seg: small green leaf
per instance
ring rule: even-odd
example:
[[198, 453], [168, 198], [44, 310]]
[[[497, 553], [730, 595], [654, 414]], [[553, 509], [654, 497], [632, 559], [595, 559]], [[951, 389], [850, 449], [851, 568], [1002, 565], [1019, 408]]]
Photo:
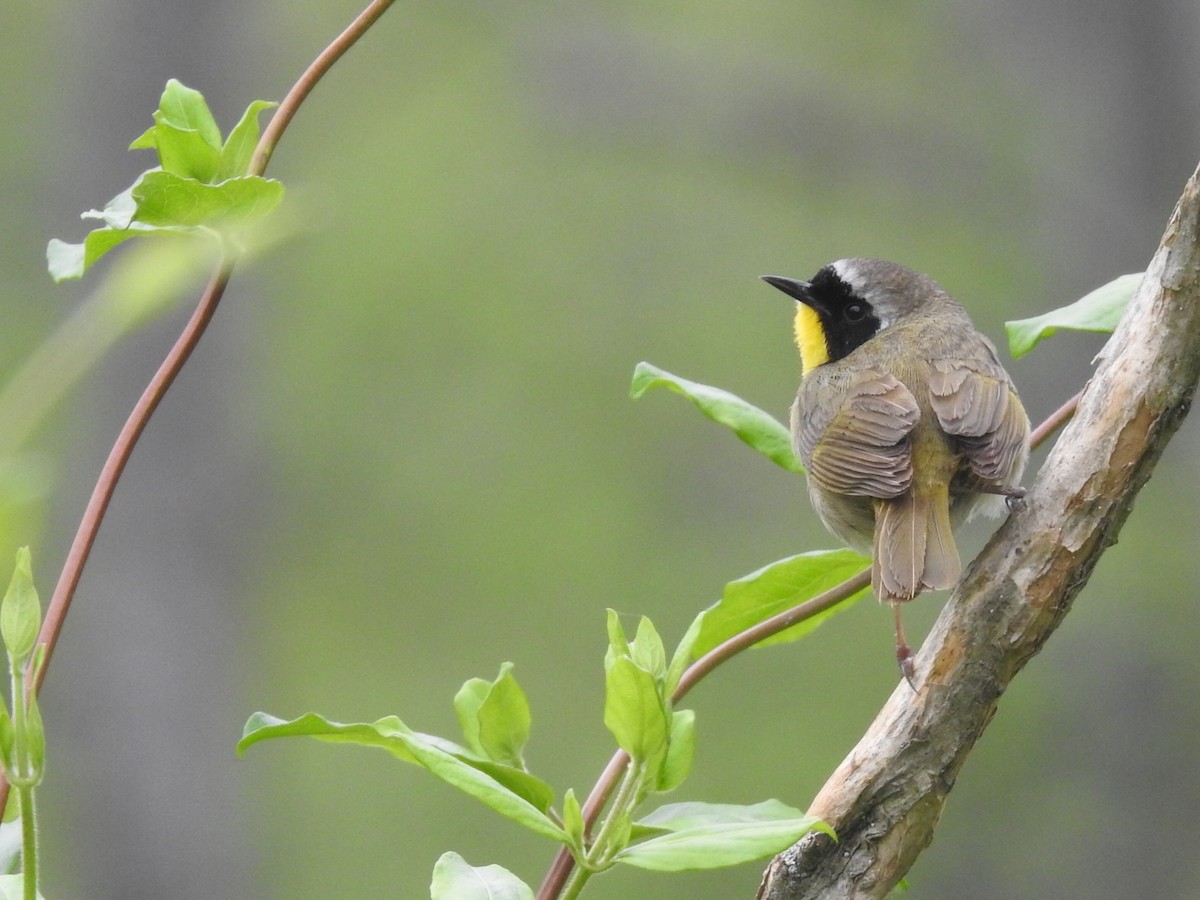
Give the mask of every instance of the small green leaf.
[[30, 701], [25, 720], [26, 742], [28, 757], [30, 779], [33, 785], [40, 783], [44, 777], [46, 744], [44, 725], [36, 695], [33, 695]]
[[638, 400], [652, 387], [663, 386], [690, 399], [709, 418], [730, 428], [744, 442], [780, 466], [790, 471], [803, 473], [804, 467], [793, 451], [790, 430], [768, 413], [727, 391], [687, 380], [645, 362], [636, 365], [631, 387], [631, 397]]
[[606, 610], [606, 622], [609, 645], [606, 661], [606, 669], [613, 659], [630, 656], [631, 652], [626, 635], [620, 621], [620, 614], [611, 608]]
[[564, 830], [568, 837], [568, 845], [577, 854], [582, 854], [584, 846], [584, 836], [586, 829], [582, 814], [581, 806], [572, 789], [568, 789], [564, 797], [562, 818]]
[[155, 136], [157, 125], [153, 125], [135, 139], [128, 147], [129, 150], [146, 149], [156, 149], [156, 143]]
[[82, 243], [69, 244], [57, 239], [50, 239], [47, 249], [48, 270], [55, 283], [78, 279], [97, 261], [115, 247], [132, 237], [177, 234], [186, 229], [147, 226], [136, 222], [125, 228], [97, 228], [90, 232]]
[[218, 228], [232, 224], [248, 222], [264, 216], [273, 210], [283, 198], [283, 187], [280, 182], [255, 176], [232, 178], [215, 185], [206, 184], [161, 171], [150, 171], [143, 174], [132, 190], [132, 195], [137, 204], [136, 221], [153, 226], [203, 226]]
[[221, 159], [220, 149], [209, 144], [197, 130], [175, 127], [168, 123], [161, 112], [155, 112], [156, 125], [153, 130], [153, 140], [159, 156], [161, 170], [179, 177], [207, 182], [214, 181]]
[[[832, 588], [860, 572], [871, 563], [869, 559], [848, 549], [807, 552], [777, 561], [728, 584], [720, 601], [706, 612], [700, 635], [693, 649], [696, 656], [701, 656], [731, 637], [762, 621], [787, 610]], [[865, 588], [831, 608], [761, 642], [756, 646], [793, 641], [811, 632], [830, 616], [847, 608], [867, 593]]]
[[[18, 820], [21, 813], [20, 792], [14, 791], [10, 793], [8, 801], [4, 809], [2, 822], [6, 824]], [[0, 851], [0, 866], [3, 866], [4, 862], [9, 859], [15, 858], [15, 854], [5, 854]]]
[[[627, 848], [631, 839], [633, 827], [630, 811], [613, 811], [612, 815], [616, 817], [608, 826], [609, 834], [607, 845], [613, 853]], [[606, 867], [610, 867], [613, 862], [607, 862]]]
[[534, 900], [533, 890], [509, 871], [497, 865], [471, 867], [459, 854], [448, 852], [440, 857], [434, 869], [430, 896], [432, 900]]
[[[24, 874], [5, 874], [0, 876], [0, 900], [24, 900], [25, 896], [24, 887]], [[39, 890], [36, 894], [38, 900], [44, 900], [43, 894]]]
[[804, 812], [771, 798], [753, 805], [735, 804], [716, 804], [690, 801], [663, 805], [652, 811], [637, 822], [637, 826], [661, 832], [672, 832], [717, 824], [738, 824], [789, 820], [805, 816]]
[[168, 82], [160, 101], [159, 107], [153, 114], [155, 124], [131, 143], [130, 149], [157, 149], [162, 170], [177, 176], [207, 182], [214, 180], [220, 163], [222, 149], [220, 131], [202, 95], [173, 79]]
[[491, 683], [481, 678], [472, 678], [463, 684], [454, 697], [453, 704], [467, 747], [482, 757], [486, 754], [479, 740], [479, 709], [492, 687]]
[[492, 684], [478, 711], [478, 733], [479, 741], [485, 755], [492, 760], [524, 770], [523, 750], [529, 736], [531, 724], [531, 712], [526, 696], [511, 673], [513, 664], [507, 662], [502, 665], [497, 679]]
[[278, 106], [275, 102], [256, 100], [248, 106], [239, 122], [230, 133], [220, 153], [220, 164], [216, 174], [216, 182], [247, 174], [252, 155], [260, 136], [258, 117], [263, 110]]
[[651, 620], [644, 616], [640, 619], [634, 642], [630, 646], [631, 658], [635, 664], [658, 679], [665, 678], [667, 665], [663, 643]]
[[0, 635], [15, 665], [23, 666], [34, 648], [41, 622], [41, 609], [37, 593], [32, 580], [30, 551], [28, 547], [22, 547], [17, 551], [14, 572], [0, 608]]
[[405, 735], [397, 735], [417, 762], [438, 778], [480, 801], [497, 812], [535, 832], [556, 841], [566, 841], [566, 835], [542, 810], [488, 773], [490, 767], [473, 765], [444, 750], [426, 736], [415, 732]]
[[116, 195], [108, 202], [102, 210], [88, 210], [81, 214], [81, 219], [97, 219], [102, 221], [109, 227], [117, 230], [130, 228], [137, 210], [137, 204], [133, 197], [133, 191], [135, 184]]
[[67, 280], [79, 279], [91, 265], [108, 251], [134, 234], [109, 228], [92, 230], [83, 243], [70, 244], [58, 239], [51, 239], [48, 244], [46, 253], [48, 270], [52, 280], [58, 283]]
[[654, 676], [639, 667], [629, 657], [617, 657], [606, 674], [606, 693], [604, 713], [604, 723], [613, 735], [618, 745], [628, 753], [634, 761], [645, 765], [648, 772], [653, 772], [651, 784], [657, 780], [657, 770], [666, 749], [668, 732], [668, 714]]
[[527, 699], [511, 673], [512, 663], [504, 663], [496, 680], [492, 683], [481, 679], [471, 679], [462, 686], [454, 699], [454, 705], [467, 745], [474, 752], [493, 761], [524, 770], [522, 753], [530, 731], [531, 715]]
[[695, 617], [681, 640], [674, 653], [668, 670], [664, 687], [664, 695], [669, 697], [673, 695], [684, 672], [695, 657], [694, 648], [702, 629], [706, 611], [702, 611]]
[[679, 786], [686, 778], [690, 771], [695, 756], [695, 715], [693, 710], [675, 710], [672, 715], [667, 753], [658, 780], [656, 791], [661, 792], [668, 792]]
[[637, 824], [639, 828], [667, 832], [628, 847], [616, 856], [616, 861], [655, 871], [678, 871], [720, 868], [748, 862], [774, 854], [786, 848], [815, 828], [833, 836], [832, 830], [818, 819], [773, 800], [751, 806], [695, 803], [672, 804], [658, 809]]
[[6, 704], [0, 698], [0, 762], [7, 771], [16, 771], [17, 765], [15, 750], [15, 729]]
[[219, 128], [202, 94], [195, 90], [187, 87], [175, 79], [169, 79], [160, 100], [158, 112], [161, 116], [161, 120], [175, 128], [192, 130], [196, 131], [209, 146], [217, 150], [221, 150], [221, 137]]
[[355, 744], [383, 749], [404, 761], [418, 764], [434, 775], [507, 817], [544, 836], [561, 841], [566, 835], [546, 814], [554, 794], [545, 783], [526, 772], [486, 760], [476, 759], [468, 751], [444, 739], [412, 731], [393, 715], [372, 723], [341, 724], [312, 713], [287, 721], [262, 713], [254, 713], [246, 724], [243, 737], [236, 748], [240, 754], [255, 743], [272, 738], [304, 735], [331, 742]]
[[1025, 355], [1041, 340], [1052, 335], [1060, 328], [1078, 331], [1108, 333], [1113, 331], [1142, 281], [1144, 273], [1135, 273], [1121, 276], [1093, 291], [1071, 304], [1033, 318], [1005, 322], [1011, 356], [1015, 358]]
[[378, 747], [392, 753], [402, 760], [415, 763], [415, 759], [403, 744], [389, 740], [396, 731], [403, 731], [407, 728], [396, 717], [388, 717], [372, 723], [337, 723], [314, 713], [308, 713], [292, 720], [285, 720], [263, 712], [256, 712], [250, 716], [244, 727], [243, 736], [236, 746], [236, 751], [240, 756], [250, 747], [265, 740], [286, 737], [307, 736], [331, 743], [345, 743]]

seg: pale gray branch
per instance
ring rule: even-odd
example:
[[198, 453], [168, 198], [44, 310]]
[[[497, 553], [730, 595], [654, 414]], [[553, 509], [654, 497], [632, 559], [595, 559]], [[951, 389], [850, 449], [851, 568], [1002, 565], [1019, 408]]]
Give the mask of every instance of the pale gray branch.
[[948, 794], [969, 751], [994, 714], [1001, 693], [1061, 622], [1104, 550], [1112, 544], [1161, 452], [1189, 410], [1200, 374], [1200, 168], [1186, 186], [1135, 299], [1102, 353], [1076, 413], [1031, 486], [1024, 509], [1010, 517], [968, 569], [916, 658], [918, 692], [901, 683], [859, 743], [820, 791], [809, 810], [837, 829], [838, 844], [822, 836], [809, 837], [772, 860], [759, 891], [760, 900], [885, 898], [930, 841]]

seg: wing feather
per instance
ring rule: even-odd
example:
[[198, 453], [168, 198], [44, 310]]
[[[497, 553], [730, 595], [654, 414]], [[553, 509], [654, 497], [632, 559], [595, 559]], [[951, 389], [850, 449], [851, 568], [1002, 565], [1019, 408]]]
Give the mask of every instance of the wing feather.
[[911, 451], [907, 438], [921, 415], [918, 404], [909, 390], [892, 375], [873, 369], [868, 369], [854, 375], [845, 391], [842, 403], [830, 410], [802, 407], [803, 389], [793, 413], [793, 427], [797, 452], [806, 464], [811, 478], [823, 489], [840, 494], [884, 499], [899, 496], [910, 487], [913, 475]]
[[948, 359], [932, 360], [929, 382], [931, 407], [944, 432], [959, 439], [959, 443], [975, 475], [988, 482], [1008, 484], [1019, 478], [1027, 456], [1028, 418], [1007, 375], [998, 364]]

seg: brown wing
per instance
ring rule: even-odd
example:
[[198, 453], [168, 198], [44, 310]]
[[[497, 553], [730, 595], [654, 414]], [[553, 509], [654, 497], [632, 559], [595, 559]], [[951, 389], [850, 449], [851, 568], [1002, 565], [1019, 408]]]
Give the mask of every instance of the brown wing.
[[869, 368], [855, 375], [845, 390], [843, 402], [827, 411], [818, 404], [812, 410], [802, 407], [803, 391], [793, 412], [793, 429], [797, 452], [805, 463], [810, 477], [822, 488], [835, 493], [884, 499], [899, 496], [911, 486], [913, 471], [908, 437], [919, 418], [919, 406], [910, 391], [892, 375]]
[[929, 383], [931, 407], [942, 428], [948, 434], [957, 437], [974, 473], [985, 481], [1006, 485], [1019, 478], [1027, 456], [1028, 418], [1007, 376], [999, 366], [983, 362], [943, 359], [932, 361]]

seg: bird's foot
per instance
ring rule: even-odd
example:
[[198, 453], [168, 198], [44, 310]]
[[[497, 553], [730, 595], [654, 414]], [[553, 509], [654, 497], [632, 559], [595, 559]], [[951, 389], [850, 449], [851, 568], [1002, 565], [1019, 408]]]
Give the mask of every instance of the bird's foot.
[[896, 643], [896, 659], [901, 672], [910, 687], [915, 693], [917, 689], [915, 667], [912, 657], [913, 653], [905, 638], [900, 615], [901, 603], [893, 603]]

